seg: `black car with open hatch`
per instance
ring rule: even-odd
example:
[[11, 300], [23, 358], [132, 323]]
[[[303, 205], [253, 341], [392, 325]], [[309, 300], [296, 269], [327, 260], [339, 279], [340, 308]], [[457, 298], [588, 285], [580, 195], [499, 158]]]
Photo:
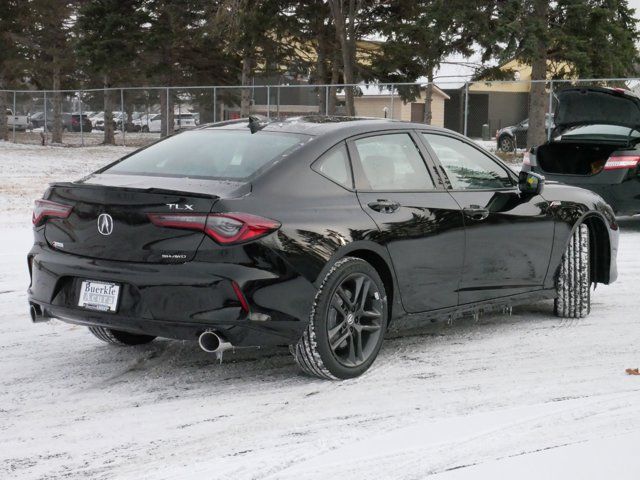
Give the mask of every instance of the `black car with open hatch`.
[[86, 326], [100, 339], [118, 345], [144, 344], [160, 337], [199, 341], [202, 349], [218, 353], [230, 347], [289, 345], [297, 364], [308, 374], [330, 379], [355, 377], [368, 369], [376, 358], [389, 324], [406, 319], [425, 321], [545, 299], [555, 299], [555, 314], [575, 319], [589, 314], [591, 284], [615, 281], [618, 229], [612, 210], [595, 192], [548, 182], [534, 172], [517, 175], [499, 160], [464, 137], [444, 129], [388, 120], [314, 116], [272, 121], [258, 117], [203, 126], [170, 137], [135, 152], [75, 182], [52, 184], [35, 206], [33, 217], [35, 243], [27, 258], [31, 277], [28, 295], [32, 320], [43, 321], [52, 318]]

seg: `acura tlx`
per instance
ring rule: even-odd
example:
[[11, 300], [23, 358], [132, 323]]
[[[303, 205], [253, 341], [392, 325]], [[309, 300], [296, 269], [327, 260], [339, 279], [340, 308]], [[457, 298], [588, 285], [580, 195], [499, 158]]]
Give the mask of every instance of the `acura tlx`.
[[274, 121], [257, 117], [202, 126], [175, 135], [133, 153], [75, 182], [52, 184], [35, 206], [33, 217], [35, 241], [27, 259], [32, 282], [28, 292], [32, 321], [55, 319], [86, 326], [100, 340], [123, 346], [144, 344], [158, 337], [198, 341], [204, 351], [221, 352], [227, 348], [288, 345], [299, 367], [308, 374], [329, 379], [356, 377], [372, 366], [391, 322], [432, 320], [552, 298], [556, 316], [580, 319], [590, 313], [590, 285], [615, 281], [618, 227], [612, 210], [597, 194], [580, 188], [548, 182], [532, 171], [517, 175], [495, 157], [462, 136], [443, 129], [398, 121], [316, 116]]

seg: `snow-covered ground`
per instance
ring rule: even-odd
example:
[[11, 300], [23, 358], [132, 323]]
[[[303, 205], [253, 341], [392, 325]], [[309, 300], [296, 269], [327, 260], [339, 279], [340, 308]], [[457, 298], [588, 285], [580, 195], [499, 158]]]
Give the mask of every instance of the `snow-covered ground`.
[[341, 477], [359, 479], [570, 479], [640, 479], [640, 414], [640, 377], [625, 375], [624, 368], [640, 366], [640, 328], [637, 291], [640, 278], [640, 219], [623, 219], [619, 258], [620, 278], [616, 284], [596, 288], [592, 315], [585, 320], [568, 322], [553, 317], [551, 303], [515, 308], [512, 316], [497, 315], [426, 327], [387, 339], [373, 368], [359, 379], [332, 383], [301, 376], [286, 350], [242, 351], [226, 355], [222, 365], [191, 342], [159, 340], [147, 346], [122, 349], [102, 344], [83, 328], [56, 321], [33, 325], [27, 316], [26, 291], [28, 280], [25, 255], [31, 244], [28, 207], [50, 179], [71, 179], [126, 152], [122, 148], [70, 149], [37, 149], [0, 145], [0, 201], [9, 205], [0, 216], [0, 356], [0, 479], [227, 479], [325, 479]]

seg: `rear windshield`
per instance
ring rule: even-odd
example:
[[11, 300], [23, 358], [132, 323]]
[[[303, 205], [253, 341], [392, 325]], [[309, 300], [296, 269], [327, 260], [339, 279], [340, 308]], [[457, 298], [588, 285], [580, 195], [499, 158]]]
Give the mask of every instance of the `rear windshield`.
[[265, 132], [261, 131], [251, 134], [248, 128], [244, 130], [194, 130], [181, 133], [141, 150], [100, 172], [114, 174], [134, 174], [154, 176], [169, 176], [239, 180], [253, 176], [273, 163], [297, 150], [311, 137], [304, 135], [276, 132]]
[[581, 140], [622, 141], [637, 141], [640, 136], [640, 131], [628, 127], [606, 124], [591, 124], [572, 127], [562, 132], [561, 139], [575, 141]]

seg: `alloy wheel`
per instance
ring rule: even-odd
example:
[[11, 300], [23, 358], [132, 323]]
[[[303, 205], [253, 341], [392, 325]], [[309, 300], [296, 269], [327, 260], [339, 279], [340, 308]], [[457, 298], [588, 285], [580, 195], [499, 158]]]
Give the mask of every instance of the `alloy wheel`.
[[346, 277], [339, 285], [333, 293], [328, 313], [327, 330], [330, 349], [337, 361], [342, 365], [348, 367], [356, 367], [366, 362], [375, 351], [379, 339], [383, 332], [382, 326], [384, 305], [379, 291], [374, 281], [367, 275], [363, 273], [355, 273]]

